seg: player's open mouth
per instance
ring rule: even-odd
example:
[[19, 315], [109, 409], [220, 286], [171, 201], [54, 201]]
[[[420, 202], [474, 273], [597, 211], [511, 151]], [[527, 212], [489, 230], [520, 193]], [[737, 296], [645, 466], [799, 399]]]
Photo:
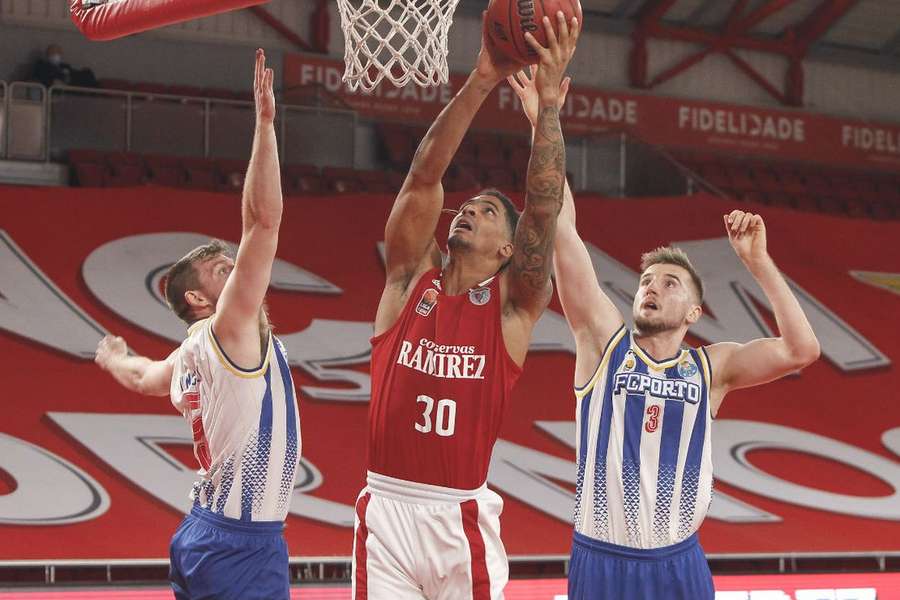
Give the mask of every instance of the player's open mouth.
[[648, 301], [643, 303], [642, 308], [646, 309], [657, 310], [658, 310], [658, 306], [655, 302], [651, 301]]
[[461, 220], [455, 225], [454, 230], [463, 229], [468, 231], [472, 231], [472, 227], [471, 224], [464, 220]]

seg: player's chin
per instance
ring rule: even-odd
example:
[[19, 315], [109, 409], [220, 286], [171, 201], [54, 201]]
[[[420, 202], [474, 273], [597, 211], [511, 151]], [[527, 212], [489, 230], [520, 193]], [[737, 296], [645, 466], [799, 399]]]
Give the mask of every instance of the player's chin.
[[456, 232], [452, 232], [447, 241], [448, 248], [452, 250], [456, 250], [467, 249], [471, 247], [471, 243], [465, 238], [463, 233]]

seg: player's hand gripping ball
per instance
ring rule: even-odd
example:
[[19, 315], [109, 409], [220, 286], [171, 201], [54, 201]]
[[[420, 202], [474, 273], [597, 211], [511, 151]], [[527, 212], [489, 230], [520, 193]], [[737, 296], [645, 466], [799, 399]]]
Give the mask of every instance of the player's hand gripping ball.
[[583, 20], [582, 10], [579, 0], [491, 0], [487, 10], [486, 26], [495, 48], [511, 59], [522, 64], [535, 64], [539, 62], [538, 55], [525, 40], [524, 34], [529, 31], [543, 47], [547, 47], [548, 41], [542, 22], [544, 15], [548, 16], [559, 34], [556, 15], [559, 10], [563, 12], [566, 22], [570, 23], [574, 16], [580, 24]]

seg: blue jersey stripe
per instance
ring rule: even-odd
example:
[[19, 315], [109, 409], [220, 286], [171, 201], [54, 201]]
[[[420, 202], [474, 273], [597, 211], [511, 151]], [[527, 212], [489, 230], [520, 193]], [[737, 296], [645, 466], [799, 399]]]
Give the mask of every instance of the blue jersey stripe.
[[[598, 438], [595, 450], [593, 504], [593, 513], [592, 518], [594, 535], [602, 539], [607, 539], [609, 535], [609, 513], [607, 491], [607, 457], [613, 413], [613, 400], [612, 395], [614, 375], [624, 359], [630, 345], [630, 338], [626, 335], [621, 339], [612, 351], [605, 375], [606, 380], [603, 392]], [[592, 395], [598, 391], [594, 389]]]
[[[706, 380], [701, 377], [702, 384], [701, 399], [694, 421], [684, 467], [682, 483], [682, 492], [679, 510], [679, 535], [687, 536], [692, 525], [696, 504], [706, 430], [706, 417], [708, 402], [708, 386]], [[690, 354], [698, 368], [702, 370], [702, 364], [696, 350], [691, 349]]]
[[279, 492], [279, 503], [287, 502], [287, 497], [293, 482], [297, 462], [298, 446], [297, 423], [294, 418], [295, 402], [294, 394], [289, 366], [282, 350], [280, 342], [277, 342], [275, 351], [284, 389], [285, 401], [286, 440], [284, 464]]
[[251, 521], [255, 499], [262, 497], [268, 472], [268, 464], [271, 446], [273, 413], [272, 402], [271, 375], [271, 363], [267, 368], [264, 375], [266, 386], [262, 401], [258, 432], [255, 442], [255, 448], [248, 446], [242, 461], [241, 478], [242, 482], [241, 511], [241, 520]]

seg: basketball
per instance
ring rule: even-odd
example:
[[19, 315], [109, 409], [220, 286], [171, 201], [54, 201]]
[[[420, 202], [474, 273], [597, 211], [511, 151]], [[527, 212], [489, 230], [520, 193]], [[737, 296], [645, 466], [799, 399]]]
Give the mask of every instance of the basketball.
[[527, 42], [524, 35], [529, 30], [541, 45], [547, 46], [546, 35], [542, 20], [545, 15], [549, 17], [556, 30], [558, 22], [556, 12], [562, 10], [568, 23], [575, 16], [582, 22], [582, 10], [579, 0], [491, 0], [487, 10], [486, 23], [489, 34], [497, 49], [510, 58], [524, 64], [534, 64], [538, 62], [538, 56]]

